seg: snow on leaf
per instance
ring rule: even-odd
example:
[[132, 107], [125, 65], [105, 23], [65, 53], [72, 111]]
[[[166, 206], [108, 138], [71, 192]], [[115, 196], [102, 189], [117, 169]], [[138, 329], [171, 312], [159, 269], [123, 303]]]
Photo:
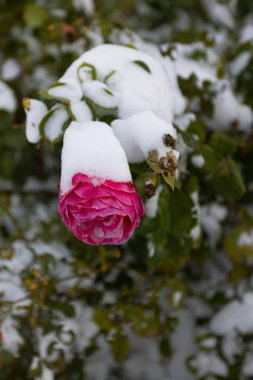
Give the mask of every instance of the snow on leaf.
[[47, 113], [43, 118], [40, 123], [39, 127], [40, 135], [44, 138], [46, 142], [53, 144], [60, 140], [62, 138], [64, 131], [69, 123], [70, 122], [68, 113], [64, 107], [60, 106], [56, 106]]

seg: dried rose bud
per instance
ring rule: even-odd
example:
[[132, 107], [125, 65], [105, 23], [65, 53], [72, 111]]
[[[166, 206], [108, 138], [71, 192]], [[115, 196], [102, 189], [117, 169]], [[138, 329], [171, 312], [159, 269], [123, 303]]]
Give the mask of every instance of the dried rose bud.
[[144, 193], [145, 195], [148, 199], [153, 197], [156, 193], [156, 188], [154, 184], [153, 184], [151, 179], [149, 179], [145, 181], [144, 188]]
[[62, 38], [67, 41], [70, 42], [71, 42], [76, 39], [77, 35], [77, 33], [76, 29], [69, 25], [64, 24], [66, 25], [63, 26], [62, 33]]
[[163, 141], [166, 146], [170, 147], [174, 147], [176, 142], [176, 139], [172, 136], [169, 134], [164, 134], [163, 137]]
[[163, 157], [159, 160], [158, 164], [161, 169], [165, 171], [164, 175], [165, 173], [169, 173], [171, 176], [175, 176], [175, 173], [178, 166], [177, 163], [178, 162], [171, 157]]

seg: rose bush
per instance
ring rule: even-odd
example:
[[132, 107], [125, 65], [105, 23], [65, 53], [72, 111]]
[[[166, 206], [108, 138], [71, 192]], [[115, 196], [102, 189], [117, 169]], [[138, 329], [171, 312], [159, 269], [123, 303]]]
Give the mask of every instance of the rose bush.
[[144, 213], [144, 205], [132, 182], [125, 183], [88, 176], [84, 174], [78, 173], [72, 177], [72, 188], [64, 194], [60, 193], [58, 210], [64, 222], [78, 239], [91, 245], [110, 244], [120, 244], [130, 237], [135, 229], [140, 224], [140, 219]]

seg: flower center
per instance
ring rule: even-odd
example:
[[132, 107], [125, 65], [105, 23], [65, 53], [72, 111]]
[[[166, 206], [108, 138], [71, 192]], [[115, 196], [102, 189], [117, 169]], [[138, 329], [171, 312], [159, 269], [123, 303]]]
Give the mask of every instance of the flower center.
[[94, 239], [100, 239], [104, 238], [105, 235], [103, 229], [101, 228], [95, 228], [92, 235]]
[[106, 226], [107, 227], [112, 225], [115, 221], [116, 217], [116, 215], [114, 215], [106, 217], [103, 223], [105, 227]]

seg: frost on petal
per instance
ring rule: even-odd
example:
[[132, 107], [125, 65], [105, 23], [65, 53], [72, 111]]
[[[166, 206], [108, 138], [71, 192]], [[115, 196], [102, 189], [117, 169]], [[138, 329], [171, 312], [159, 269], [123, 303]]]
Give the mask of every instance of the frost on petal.
[[45, 104], [41, 101], [36, 100], [34, 99], [24, 98], [23, 101], [24, 108], [26, 113], [26, 134], [27, 140], [31, 143], [36, 143], [40, 140], [39, 125], [43, 117], [44, 117], [48, 110]]

